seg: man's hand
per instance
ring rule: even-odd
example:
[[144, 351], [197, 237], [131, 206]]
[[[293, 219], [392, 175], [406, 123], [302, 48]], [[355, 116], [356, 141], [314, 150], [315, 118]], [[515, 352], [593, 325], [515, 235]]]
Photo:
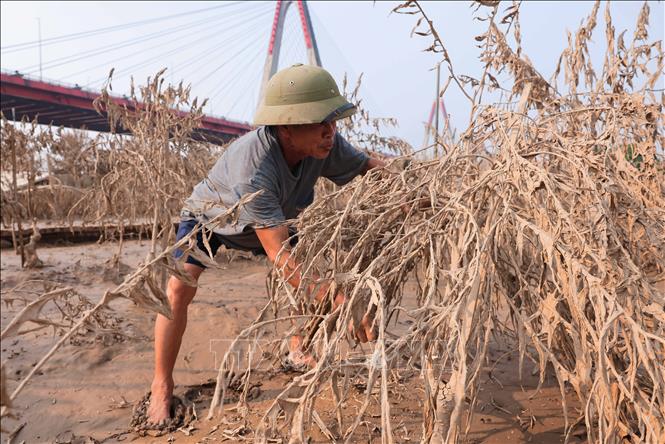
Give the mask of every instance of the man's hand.
[[375, 340], [377, 335], [375, 329], [372, 328], [372, 325], [374, 317], [373, 314], [365, 314], [360, 322], [358, 326], [353, 326], [353, 319], [349, 325], [349, 332], [358, 342], [364, 343]]
[[[354, 325], [354, 320], [349, 320], [348, 331], [358, 342], [364, 343], [375, 340], [377, 335], [375, 330], [372, 326], [375, 312], [372, 308], [369, 313], [365, 314], [358, 325]], [[344, 295], [342, 293], [338, 293], [335, 298], [333, 310], [344, 303], [345, 299]]]
[[[281, 226], [277, 227], [265, 228], [255, 230], [258, 237], [269, 259], [277, 269], [283, 269], [284, 275], [288, 282], [295, 288], [299, 286], [302, 278], [299, 266], [291, 256], [288, 250], [279, 255], [284, 242], [288, 239], [288, 230], [286, 226]], [[370, 313], [365, 315], [357, 326], [351, 321], [349, 327], [349, 331], [355, 339], [363, 343], [377, 339], [372, 327], [374, 315], [372, 310]], [[315, 285], [311, 284], [308, 290], [315, 300], [321, 301], [327, 296], [331, 283], [326, 283], [317, 289]], [[333, 299], [332, 311], [336, 309], [344, 303], [346, 299], [344, 295], [338, 292]]]

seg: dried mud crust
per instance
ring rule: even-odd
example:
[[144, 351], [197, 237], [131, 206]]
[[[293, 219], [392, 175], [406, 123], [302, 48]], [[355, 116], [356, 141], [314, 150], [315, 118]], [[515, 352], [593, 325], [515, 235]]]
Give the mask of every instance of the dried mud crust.
[[[206, 382], [201, 384], [186, 386], [183, 396], [184, 401], [188, 404], [195, 404], [198, 410], [199, 404], [203, 404], [207, 405], [213, 397], [215, 391], [216, 383], [216, 379], [211, 379]], [[237, 402], [240, 398], [245, 388], [242, 379], [232, 375], [226, 390], [224, 401], [225, 404]], [[269, 376], [269, 374], [261, 371], [256, 381], [250, 381], [247, 387], [247, 392], [246, 401], [256, 400], [261, 394], [261, 388], [260, 375]]]
[[[150, 402], [151, 392], [146, 393], [137, 403], [134, 408], [130, 424], [131, 430], [142, 436], [150, 435], [158, 436], [175, 431], [181, 428], [185, 428], [198, 419], [196, 410], [200, 410], [201, 404], [208, 404], [213, 397], [216, 381], [211, 380], [199, 385], [187, 386], [182, 398], [173, 395], [171, 402], [170, 419], [160, 426], [147, 423], [147, 412]], [[237, 402], [243, 390], [240, 380], [233, 378], [228, 388], [224, 403]], [[261, 395], [260, 382], [249, 384], [246, 400], [254, 400]]]
[[147, 392], [141, 400], [139, 400], [134, 408], [132, 418], [130, 424], [134, 431], [141, 436], [150, 435], [158, 436], [175, 431], [179, 428], [189, 425], [195, 418], [194, 411], [191, 404], [187, 405], [177, 396], [172, 396], [170, 411], [170, 419], [166, 421], [161, 425], [149, 424], [147, 411], [150, 403], [150, 398], [151, 392]]
[[69, 431], [59, 433], [53, 442], [53, 444], [100, 444], [100, 441], [88, 436], [79, 436]]

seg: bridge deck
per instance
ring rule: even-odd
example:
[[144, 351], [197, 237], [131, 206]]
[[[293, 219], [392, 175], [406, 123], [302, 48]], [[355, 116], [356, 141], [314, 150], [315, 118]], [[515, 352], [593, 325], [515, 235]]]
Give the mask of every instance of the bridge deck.
[[[110, 127], [106, 114], [100, 114], [93, 108], [93, 102], [100, 94], [74, 87], [70, 87], [26, 78], [19, 74], [0, 73], [0, 99], [2, 112], [7, 119], [19, 121], [25, 117], [30, 121], [36, 120], [42, 124], [86, 129], [103, 132], [110, 132]], [[244, 122], [238, 122], [212, 116], [204, 116], [201, 123], [201, 127], [195, 130], [193, 135], [194, 139], [209, 141], [213, 143], [224, 143], [251, 130], [252, 126]], [[112, 97], [115, 102], [133, 109], [135, 105], [129, 100], [122, 97]]]

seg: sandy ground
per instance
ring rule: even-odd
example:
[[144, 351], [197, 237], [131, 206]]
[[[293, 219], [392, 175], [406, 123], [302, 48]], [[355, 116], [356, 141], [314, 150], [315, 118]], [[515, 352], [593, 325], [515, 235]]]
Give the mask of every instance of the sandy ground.
[[[19, 430], [11, 442], [39, 443], [146, 442], [239, 442], [251, 439], [254, 428], [277, 394], [298, 374], [281, 369], [278, 365], [255, 373], [250, 382], [256, 386], [249, 402], [249, 421], [243, 424], [233, 402], [225, 417], [207, 422], [204, 418], [212, 395], [217, 366], [230, 341], [253, 320], [267, 300], [265, 282], [268, 267], [264, 261], [236, 260], [226, 264], [224, 270], [203, 273], [200, 289], [190, 309], [188, 327], [176, 367], [176, 394], [195, 406], [199, 418], [186, 430], [159, 436], [138, 436], [129, 425], [133, 409], [149, 388], [153, 369], [152, 332], [154, 315], [126, 301], [113, 302], [113, 307], [127, 336], [125, 340], [82, 338], [77, 345], [67, 344], [52, 358], [15, 401], [16, 418], [3, 420], [2, 428], [10, 431]], [[558, 386], [550, 378], [536, 394], [537, 377], [532, 375], [533, 365], [527, 362], [522, 381], [518, 379], [516, 350], [509, 344], [493, 345], [491, 357], [504, 356], [490, 376], [486, 373], [481, 376], [486, 383], [481, 391], [466, 443], [562, 443], [563, 421]], [[115, 244], [78, 244], [68, 246], [42, 247], [38, 252], [46, 267], [36, 270], [20, 270], [20, 259], [9, 248], [1, 251], [2, 329], [24, 305], [19, 300], [10, 305], [8, 290], [22, 283], [36, 293], [22, 293], [28, 300], [37, 297], [45, 279], [70, 286], [96, 302], [106, 289], [114, 288], [119, 276], [105, 266], [115, 251]], [[423, 393], [418, 372], [403, 372], [392, 388], [391, 417], [396, 442], [420, 442]], [[58, 339], [52, 328], [4, 340], [1, 346], [10, 393], [50, 346]], [[367, 416], [354, 436], [354, 442], [380, 442], [380, 407], [374, 395]], [[127, 241], [120, 260], [131, 269], [146, 255], [147, 244]], [[334, 435], [337, 429], [330, 393], [324, 392], [316, 406], [324, 422]], [[346, 425], [352, 420], [364, 397], [362, 382], [358, 382], [343, 409]], [[330, 442], [314, 425], [310, 431], [312, 442]], [[400, 319], [400, 325], [390, 326], [396, 331], [408, 325], [409, 319]], [[228, 400], [234, 402], [238, 395], [231, 391]], [[5, 443], [10, 433], [2, 433], [2, 439]]]

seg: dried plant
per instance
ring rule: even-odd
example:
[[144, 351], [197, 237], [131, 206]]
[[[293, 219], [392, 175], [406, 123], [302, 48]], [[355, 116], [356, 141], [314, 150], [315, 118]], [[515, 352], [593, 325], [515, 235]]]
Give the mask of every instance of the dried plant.
[[[150, 253], [155, 255], [157, 238], [162, 248], [173, 238], [172, 225], [176, 221], [183, 202], [196, 182], [202, 178], [224, 149], [219, 146], [190, 139], [191, 131], [199, 125], [203, 106], [190, 98], [189, 86], [164, 85], [163, 71], [148, 80], [147, 85], [137, 89], [133, 88], [130, 96], [131, 110], [116, 104], [110, 95], [111, 77], [96, 104], [100, 111], [108, 112], [112, 122], [122, 133], [100, 134], [93, 138], [79, 130], [42, 128], [35, 123], [18, 125], [2, 119], [2, 203], [2, 221], [5, 226], [13, 226], [34, 218], [72, 226], [76, 224], [110, 225], [122, 241], [125, 224], [143, 224], [154, 242]], [[13, 186], [12, 174], [19, 176], [19, 183], [27, 181], [27, 186]], [[42, 178], [42, 184], [37, 184], [35, 178]]]
[[351, 118], [339, 120], [337, 124], [337, 130], [353, 145], [367, 152], [382, 155], [406, 155], [412, 151], [411, 146], [401, 138], [382, 136], [383, 132], [390, 128], [398, 127], [397, 119], [391, 118], [372, 117], [360, 97], [360, 91], [362, 83], [362, 73], [351, 91], [347, 76], [344, 77], [342, 85], [342, 94], [357, 106], [357, 112]]
[[0, 164], [0, 196], [2, 204], [1, 218], [3, 226], [11, 228], [12, 232], [13, 243], [16, 253], [21, 255], [21, 265], [25, 263], [25, 253], [23, 249], [27, 239], [23, 239], [22, 225], [24, 221], [31, 221], [39, 215], [39, 211], [37, 203], [36, 182], [43, 177], [43, 157], [53, 139], [51, 128], [42, 128], [35, 122], [29, 123], [25, 119], [17, 125], [10, 124], [3, 114], [0, 118], [0, 152], [2, 160]]
[[[70, 288], [47, 288], [45, 292], [30, 302], [13, 318], [2, 333], [2, 339], [49, 326], [59, 329], [62, 336], [8, 395], [3, 367], [2, 390], [2, 417], [9, 416], [12, 403], [42, 366], [67, 342], [79, 343], [91, 331], [118, 334], [117, 319], [111, 313], [109, 303], [118, 298], [127, 299], [151, 311], [170, 317], [170, 308], [164, 289], [165, 276], [171, 274], [195, 286], [182, 265], [189, 254], [210, 267], [222, 268], [214, 262], [210, 252], [201, 252], [196, 245], [196, 235], [204, 228], [208, 232], [218, 226], [236, 223], [239, 208], [255, 196], [245, 196], [232, 208], [225, 208], [217, 217], [198, 227], [174, 244], [173, 222], [192, 187], [222, 148], [191, 141], [189, 137], [202, 115], [197, 99], [189, 100], [189, 87], [163, 85], [162, 71], [140, 88], [140, 97], [133, 90], [131, 96], [134, 106], [132, 110], [116, 105], [109, 95], [110, 83], [103, 91], [96, 105], [107, 112], [112, 123], [120, 124], [130, 135], [117, 135], [105, 140], [104, 144], [75, 136], [61, 137], [53, 141], [52, 154], [59, 168], [74, 170], [80, 179], [86, 171], [94, 176], [86, 192], [70, 209], [70, 214], [78, 210], [89, 220], [94, 213], [96, 223], [115, 218], [121, 228], [124, 221], [143, 216], [151, 217], [151, 247], [147, 259], [117, 287], [107, 291], [94, 305], [89, 299]], [[18, 139], [23, 132], [3, 121], [3, 128]], [[3, 295], [3, 301], [10, 303], [23, 300], [9, 292]], [[30, 137], [27, 142], [7, 146], [22, 147], [30, 155]], [[185, 253], [177, 261], [174, 256], [176, 249]], [[27, 323], [37, 324], [34, 328], [25, 330]], [[178, 112], [186, 106], [188, 113]], [[88, 165], [91, 169], [81, 169], [81, 165]], [[209, 205], [221, 205], [218, 201]]]
[[192, 181], [202, 176], [201, 172], [209, 166], [210, 150], [202, 150], [190, 137], [192, 130], [200, 125], [205, 101], [199, 104], [196, 98], [190, 99], [190, 86], [164, 84], [163, 69], [137, 91], [132, 82], [130, 97], [132, 108], [116, 104], [110, 95], [112, 70], [106, 86], [102, 90], [101, 96], [94, 102], [97, 109], [107, 112], [112, 128], [129, 132], [129, 137], [119, 134], [114, 138], [110, 156], [111, 171], [101, 180], [98, 192], [102, 194], [104, 204], [98, 213], [108, 216], [112, 213], [121, 227], [124, 220], [135, 217], [140, 209], [150, 222], [151, 246], [147, 260], [153, 259], [158, 250], [164, 250], [174, 238], [174, 219], [178, 214], [184, 198], [192, 187]]
[[[665, 300], [665, 171], [663, 155], [663, 96], [652, 89], [663, 77], [663, 53], [659, 42], [647, 43], [648, 4], [643, 6], [630, 47], [614, 36], [608, 8], [606, 14], [608, 44], [604, 69], [597, 75], [588, 60], [587, 44], [595, 24], [597, 5], [562, 57], [567, 92], [553, 86], [537, 72], [519, 46], [519, 3], [500, 18], [497, 2], [482, 2], [478, 9], [489, 26], [482, 36], [484, 72], [478, 81], [456, 74], [442, 42], [419, 3], [410, 0], [395, 10], [421, 16], [418, 22], [434, 40], [430, 50], [443, 54], [451, 76], [472, 102], [471, 124], [455, 145], [445, 147], [443, 157], [428, 162], [413, 162], [404, 170], [389, 166], [315, 202], [297, 221], [299, 242], [292, 252], [302, 265], [302, 287], [291, 291], [281, 273], [271, 275], [271, 302], [238, 339], [251, 338], [278, 323], [303, 318], [309, 349], [318, 359], [316, 367], [296, 379], [277, 396], [255, 431], [256, 442], [266, 442], [284, 433], [291, 443], [304, 442], [314, 426], [327, 433], [315, 404], [328, 386], [338, 407], [349, 398], [347, 379], [357, 374], [367, 377], [365, 401], [349, 425], [337, 414], [341, 442], [352, 442], [377, 389], [380, 401], [382, 442], [393, 443], [389, 370], [405, 365], [403, 355], [420, 364], [424, 391], [422, 442], [461, 442], [474, 409], [492, 338], [516, 338], [521, 374], [525, 359], [537, 363], [541, 386], [549, 373], [559, 382], [567, 442], [577, 424], [584, 424], [589, 442], [663, 442], [665, 435]], [[372, 314], [378, 337], [367, 356], [348, 355], [348, 324]], [[308, 285], [324, 281], [334, 282], [329, 295], [342, 290], [348, 301], [334, 313], [326, 313], [330, 300], [315, 305], [305, 290]], [[514, 99], [501, 105], [480, 102], [485, 90], [499, 87], [498, 71], [509, 72]], [[414, 320], [408, 333], [389, 339], [390, 320], [402, 314]], [[217, 394], [223, 392], [233, 366], [231, 349], [220, 366]], [[573, 410], [565, 396], [570, 386], [582, 408]], [[411, 278], [419, 284], [415, 294], [405, 294], [405, 282]], [[214, 397], [209, 416], [222, 410], [221, 396]], [[511, 27], [518, 47], [511, 50], [507, 33]], [[580, 92], [576, 83], [583, 74], [588, 91]], [[341, 208], [330, 203], [335, 200], [345, 202]], [[406, 308], [415, 299], [416, 308]]]
[[[362, 73], [351, 91], [347, 77], [344, 77], [342, 85], [342, 94], [357, 106], [357, 112], [350, 118], [337, 121], [337, 131], [354, 146], [373, 156], [386, 159], [398, 156], [403, 156], [413, 152], [413, 148], [403, 139], [392, 136], [383, 136], [382, 133], [389, 129], [398, 126], [396, 119], [390, 118], [371, 117], [360, 96], [360, 91], [362, 84]], [[315, 188], [315, 198], [322, 197], [337, 192], [340, 188], [329, 180], [321, 178], [317, 182]], [[336, 200], [326, 200], [330, 205], [339, 206], [340, 202]]]
[[[203, 230], [209, 231], [221, 225], [237, 223], [238, 209], [256, 195], [252, 194], [244, 197], [233, 207], [227, 209], [204, 225], [197, 226], [186, 236], [142, 264], [133, 272], [126, 276], [123, 282], [112, 290], [107, 290], [96, 304], [69, 287], [49, 289], [25, 306], [9, 323], [2, 332], [2, 339], [48, 327], [57, 328], [63, 336], [49, 349], [9, 395], [6, 387], [4, 363], [2, 367], [3, 374], [1, 391], [2, 395], [2, 417], [11, 416], [10, 408], [12, 403], [23, 390], [28, 382], [59, 349], [68, 342], [80, 342], [82, 332], [95, 332], [121, 334], [117, 327], [118, 320], [114, 316], [109, 305], [111, 301], [121, 298], [131, 301], [137, 305], [170, 318], [170, 306], [165, 292], [157, 277], [164, 275], [171, 274], [190, 284], [195, 285], [184, 268], [184, 260], [190, 254], [206, 265], [220, 267], [213, 261], [212, 254], [199, 251], [196, 242], [196, 236]], [[47, 304], [53, 304], [57, 310], [55, 316], [42, 314]], [[3, 301], [16, 301], [24, 298], [11, 298], [11, 291], [3, 295]], [[177, 260], [174, 255], [175, 250], [181, 250], [184, 254]], [[29, 322], [37, 325], [27, 330], [21, 330]]]
[[[317, 366], [292, 381], [275, 399], [254, 431], [258, 443], [286, 433], [291, 442], [305, 442], [313, 426], [332, 437], [315, 404], [326, 387], [333, 396], [340, 439], [351, 443], [367, 415], [373, 393], [379, 392], [382, 442], [393, 443], [391, 370], [417, 362], [423, 377], [422, 442], [462, 442], [476, 402], [491, 339], [512, 338], [518, 343], [520, 375], [526, 359], [537, 364], [541, 385], [549, 373], [559, 382], [567, 441], [578, 423], [584, 425], [590, 443], [665, 441], [665, 222], [665, 183], [663, 119], [664, 94], [653, 89], [663, 80], [664, 57], [660, 41], [648, 42], [648, 3], [644, 4], [629, 45], [614, 31], [608, 6], [605, 11], [607, 50], [601, 72], [590, 63], [588, 44], [596, 26], [599, 3], [570, 41], [551, 80], [546, 81], [522, 51], [517, 1], [501, 15], [498, 1], [479, 1], [477, 12], [489, 26], [476, 40], [481, 43], [482, 75], [477, 79], [457, 73], [440, 37], [420, 3], [410, 0], [395, 9], [418, 17], [414, 33], [433, 40], [429, 50], [441, 55], [452, 81], [471, 102], [470, 126], [440, 151], [444, 156], [397, 169], [398, 160], [320, 198], [297, 221], [299, 242], [291, 253], [302, 263], [302, 287], [291, 290], [278, 270], [269, 279], [270, 301], [224, 357], [209, 417], [222, 409], [236, 345], [280, 324], [304, 330], [308, 349], [317, 357]], [[72, 326], [9, 395], [2, 377], [2, 415], [45, 362], [114, 299], [121, 297], [168, 316], [169, 310], [161, 280], [168, 272], [190, 282], [173, 253], [179, 247], [213, 268], [213, 259], [195, 248], [196, 231], [169, 248], [173, 210], [179, 208], [178, 191], [187, 190], [208, 168], [192, 167], [195, 157], [185, 139], [201, 112], [186, 87], [163, 87], [161, 72], [135, 95], [135, 111], [115, 106], [106, 92], [99, 103], [131, 136], [117, 136], [108, 144], [107, 170], [74, 208], [99, 208], [98, 217], [124, 220], [145, 213], [152, 222], [152, 247], [147, 261], [92, 307], [71, 317]], [[378, 334], [369, 355], [349, 353], [348, 325], [370, 314]], [[325, 281], [333, 281], [329, 296], [341, 290], [348, 301], [334, 312], [328, 314], [329, 300], [315, 305], [304, 288]], [[355, 377], [365, 378], [365, 396], [357, 416], [346, 422], [339, 407], [350, 397], [348, 380]], [[373, 150], [387, 139], [359, 136], [372, 119], [364, 114], [343, 129], [351, 140]], [[45, 323], [36, 307], [55, 298], [47, 292], [9, 323], [13, 333], [30, 320]], [[404, 335], [390, 335], [391, 319], [408, 315], [414, 322]], [[511, 100], [502, 104], [485, 104], [486, 91], [507, 90]], [[233, 223], [237, 205], [207, 225]], [[3, 194], [3, 203], [11, 202], [14, 214], [22, 211], [15, 194]], [[190, 120], [180, 121], [174, 110], [184, 107], [193, 112]], [[581, 409], [569, 406], [566, 390], [571, 387]], [[408, 279], [418, 284], [414, 295], [404, 291]], [[242, 373], [248, 388], [250, 366]], [[3, 123], [3, 160], [6, 152]]]

